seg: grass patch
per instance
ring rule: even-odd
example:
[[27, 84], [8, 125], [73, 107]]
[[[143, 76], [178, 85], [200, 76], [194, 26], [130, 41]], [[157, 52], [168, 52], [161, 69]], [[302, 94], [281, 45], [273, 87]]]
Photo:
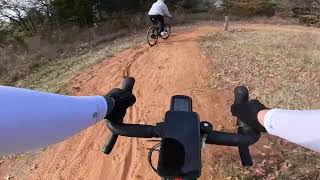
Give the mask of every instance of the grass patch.
[[318, 153], [310, 151], [300, 147], [296, 147], [295, 145], [284, 143], [287, 146], [277, 147], [278, 153], [269, 157], [259, 158], [254, 158], [255, 162], [254, 166], [249, 168], [245, 168], [239, 165], [239, 162], [233, 161], [227, 161], [231, 164], [221, 164], [221, 168], [222, 172], [227, 179], [244, 179], [248, 180], [257, 179], [317, 179], [320, 175], [320, 164], [319, 157]]
[[142, 36], [138, 36], [134, 38], [128, 36], [128, 37], [121, 38], [113, 41], [105, 42], [94, 48], [90, 48], [89, 50], [85, 50], [86, 53], [81, 53], [77, 55], [74, 55], [68, 58], [58, 59], [49, 62], [41, 66], [24, 78], [17, 81], [14, 85], [20, 87], [28, 88], [50, 92], [61, 93], [66, 94], [70, 94], [70, 87], [66, 86], [66, 84], [72, 76], [77, 72], [85, 68], [89, 67], [106, 59], [112, 57], [117, 53], [129, 48], [137, 48], [144, 38]]
[[320, 33], [316, 32], [299, 30], [282, 29], [274, 30], [276, 29], [265, 30], [243, 29], [239, 28], [228, 33], [220, 32], [212, 33], [202, 38], [201, 44], [205, 53], [213, 59], [215, 69], [213, 70], [211, 86], [215, 88], [223, 89], [232, 88], [240, 84], [244, 84], [248, 86], [251, 92], [252, 96], [258, 98], [270, 107], [274, 107], [300, 109], [320, 109], [320, 78], [319, 74], [320, 64]]
[[[94, 42], [82, 43], [73, 53], [69, 53], [67, 57], [61, 56], [63, 57], [51, 60], [44, 60], [40, 59], [36, 61], [29, 62], [25, 64], [20, 63], [21, 68], [24, 75], [8, 82], [7, 75], [0, 75], [0, 84], [33, 89], [56, 93], [67, 94], [72, 94], [72, 91], [67, 84], [72, 76], [83, 69], [89, 67], [115, 55], [120, 52], [126, 49], [137, 49], [140, 47], [141, 43], [145, 41], [145, 35], [143, 30], [141, 33], [129, 34], [125, 32], [120, 32], [114, 35], [109, 35], [105, 37], [95, 39]], [[193, 24], [181, 25], [173, 28], [177, 31], [193, 27]], [[36, 67], [31, 68], [25, 67], [30, 65], [30, 63], [34, 64], [34, 62], [40, 63], [35, 66]], [[15, 75], [20, 72], [18, 69], [11, 73]], [[17, 63], [13, 63], [12, 66], [17, 69]], [[0, 71], [1, 69], [1, 61], [0, 63]], [[27, 72], [23, 72], [27, 70]]]
[[[230, 90], [239, 85], [245, 85], [249, 87], [251, 93], [251, 97], [259, 99], [269, 107], [273, 107], [297, 109], [320, 109], [320, 78], [319, 74], [320, 64], [320, 32], [315, 30], [304, 28], [293, 28], [269, 26], [264, 29], [252, 28], [243, 28], [239, 27], [229, 32], [220, 31], [211, 33], [201, 38], [201, 46], [206, 55], [213, 62], [210, 86], [215, 89], [226, 90]], [[320, 155], [282, 140], [269, 137], [267, 142], [273, 145], [268, 151], [261, 145], [255, 158], [255, 163], [254, 167], [246, 169], [242, 167], [236, 162], [231, 159], [226, 160], [232, 164], [221, 163], [221, 171], [227, 179], [317, 179], [320, 175]]]

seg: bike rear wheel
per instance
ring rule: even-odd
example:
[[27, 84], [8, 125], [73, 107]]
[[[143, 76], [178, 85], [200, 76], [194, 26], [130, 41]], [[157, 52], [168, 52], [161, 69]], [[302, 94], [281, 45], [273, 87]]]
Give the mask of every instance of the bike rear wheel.
[[155, 45], [157, 43], [158, 39], [159, 33], [156, 26], [150, 26], [147, 33], [147, 40], [149, 44], [151, 47]]
[[168, 33], [164, 36], [161, 36], [163, 40], [164, 39], [168, 39], [171, 33], [171, 28], [170, 24], [165, 24], [164, 30]]

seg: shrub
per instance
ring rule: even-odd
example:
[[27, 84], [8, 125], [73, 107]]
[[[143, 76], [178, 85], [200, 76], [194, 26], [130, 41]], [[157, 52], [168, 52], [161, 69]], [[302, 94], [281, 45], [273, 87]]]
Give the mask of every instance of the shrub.
[[272, 16], [274, 15], [276, 10], [277, 4], [271, 0], [255, 0], [257, 1], [244, 2], [234, 1], [230, 1], [230, 13], [239, 16], [252, 16], [257, 15]]
[[320, 27], [320, 16], [314, 15], [301, 15], [303, 16], [299, 16], [299, 22], [303, 24], [314, 25], [318, 27]]

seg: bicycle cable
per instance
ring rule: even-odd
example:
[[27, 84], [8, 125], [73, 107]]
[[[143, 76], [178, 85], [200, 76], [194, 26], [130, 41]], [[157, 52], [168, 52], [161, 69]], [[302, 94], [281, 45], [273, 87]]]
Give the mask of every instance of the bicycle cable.
[[160, 150], [156, 148], [159, 148], [161, 145], [161, 143], [159, 143], [153, 146], [153, 147], [149, 149], [148, 157], [148, 161], [152, 169], [157, 173], [157, 171], [155, 167], [153, 166], [152, 161], [152, 155], [154, 151], [156, 151], [160, 152]]

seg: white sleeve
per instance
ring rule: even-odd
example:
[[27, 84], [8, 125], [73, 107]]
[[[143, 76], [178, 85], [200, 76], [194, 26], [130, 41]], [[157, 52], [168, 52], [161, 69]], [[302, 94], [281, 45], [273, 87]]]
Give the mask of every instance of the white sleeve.
[[92, 125], [101, 120], [105, 117], [107, 110], [107, 104], [105, 99], [101, 96], [82, 96], [84, 97], [67, 96], [11, 87], [0, 86], [0, 154], [4, 154], [21, 152], [31, 150], [49, 145], [65, 139]]
[[163, 11], [164, 15], [169, 16], [167, 17], [172, 17], [172, 16], [169, 11], [167, 5], [163, 3]]
[[320, 110], [290, 110], [278, 109], [274, 109], [269, 111], [266, 115], [264, 120], [265, 120], [264, 124], [267, 131], [271, 134], [283, 138], [287, 140], [318, 152], [320, 152]]

